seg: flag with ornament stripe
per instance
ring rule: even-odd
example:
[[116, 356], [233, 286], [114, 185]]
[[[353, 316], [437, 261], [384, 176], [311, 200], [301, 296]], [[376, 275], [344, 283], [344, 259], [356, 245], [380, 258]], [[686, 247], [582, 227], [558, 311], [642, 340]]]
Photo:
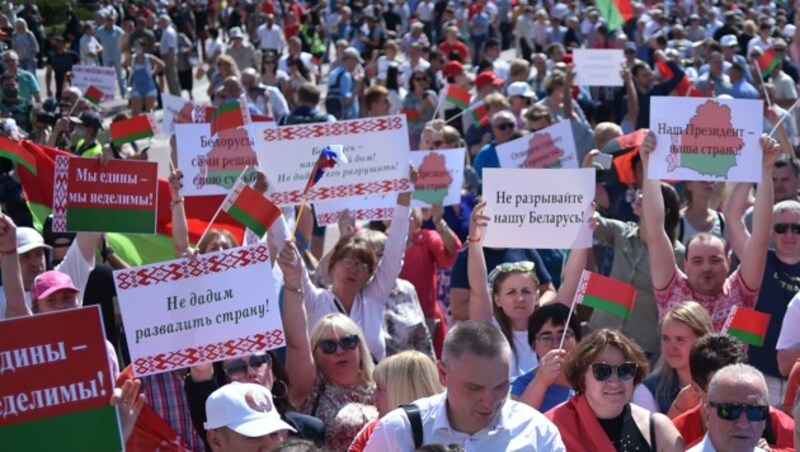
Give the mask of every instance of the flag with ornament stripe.
[[90, 85], [86, 90], [84, 94], [83, 93], [83, 98], [95, 105], [99, 105], [102, 100], [103, 96], [103, 92], [98, 88], [92, 85]]
[[8, 159], [18, 164], [23, 166], [34, 175], [37, 175], [36, 161], [35, 157], [28, 151], [21, 146], [16, 142], [4, 137], [0, 137], [0, 156]]
[[725, 330], [727, 335], [735, 337], [746, 343], [757, 346], [763, 345], [769, 324], [770, 318], [770, 314], [739, 306], [735, 306], [731, 311], [725, 325]]
[[155, 123], [151, 115], [147, 114], [143, 114], [135, 117], [119, 121], [115, 121], [110, 124], [110, 130], [112, 141], [116, 146], [142, 139], [155, 136]]
[[210, 132], [212, 136], [224, 130], [243, 126], [251, 122], [249, 112], [245, 103], [237, 100], [226, 102], [215, 109], [211, 116], [210, 127]]
[[280, 209], [262, 195], [248, 185], [244, 180], [240, 178], [237, 184], [226, 199], [223, 205], [223, 210], [259, 236], [263, 237], [275, 221], [280, 217], [281, 213]]
[[584, 270], [581, 277], [575, 297], [575, 304], [580, 304], [612, 314], [626, 319], [630, 318], [637, 292], [635, 288], [631, 285], [607, 276]]

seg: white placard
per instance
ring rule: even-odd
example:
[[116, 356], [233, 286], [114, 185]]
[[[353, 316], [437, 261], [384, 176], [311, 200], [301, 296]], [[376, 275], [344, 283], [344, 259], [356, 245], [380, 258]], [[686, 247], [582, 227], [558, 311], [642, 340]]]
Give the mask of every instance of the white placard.
[[340, 214], [345, 211], [349, 211], [356, 221], [378, 221], [392, 219], [397, 198], [397, 194], [386, 194], [382, 195], [376, 195], [358, 198], [352, 198], [328, 201], [314, 204], [314, 211], [318, 225], [323, 226], [337, 223]]
[[175, 134], [175, 123], [192, 123], [192, 112], [194, 107], [191, 101], [166, 93], [162, 93], [163, 112], [162, 123], [162, 132], [167, 135]]
[[578, 168], [579, 166], [574, 138], [570, 121], [565, 120], [546, 128], [497, 146], [496, 150], [501, 168]]
[[623, 80], [620, 74], [625, 58], [623, 49], [573, 49], [573, 60], [575, 75], [574, 84], [578, 86], [623, 86]]
[[763, 129], [763, 102], [759, 100], [694, 98], [690, 97], [652, 97], [649, 128], [657, 134], [657, 145], [650, 157], [647, 177], [651, 179], [760, 182], [762, 170], [762, 151], [759, 144], [759, 139]]
[[487, 203], [485, 213], [490, 219], [483, 242], [483, 246], [497, 248], [526, 248], [559, 249], [586, 248], [592, 246], [592, 232], [589, 226], [595, 192], [596, 171], [592, 169], [511, 169], [485, 168], [483, 174], [483, 196]]
[[81, 92], [85, 93], [88, 87], [93, 86], [103, 92], [103, 101], [111, 100], [115, 98], [117, 87], [116, 71], [113, 67], [76, 65], [72, 67], [73, 78], [70, 84], [81, 89]]
[[428, 207], [434, 204], [439, 204], [446, 206], [460, 204], [461, 198], [461, 188], [463, 184], [463, 171], [465, 159], [465, 147], [456, 149], [423, 151], [414, 151], [410, 153], [410, 160], [418, 170], [419, 174], [412, 196], [412, 207]]
[[372, 194], [395, 193], [409, 190], [410, 183], [408, 178], [409, 144], [406, 119], [404, 115], [396, 115], [339, 122], [286, 126], [263, 130], [254, 136], [256, 150], [271, 189], [270, 200], [280, 206], [301, 204], [310, 173], [323, 147], [334, 144], [343, 145], [345, 154], [349, 161], [327, 170], [322, 178], [305, 196], [308, 201], [313, 202], [345, 198], [361, 197]]
[[134, 373], [137, 377], [164, 372], [283, 346], [285, 342], [277, 294], [266, 243], [258, 243], [253, 245], [200, 256], [195, 260], [182, 259], [113, 272]]

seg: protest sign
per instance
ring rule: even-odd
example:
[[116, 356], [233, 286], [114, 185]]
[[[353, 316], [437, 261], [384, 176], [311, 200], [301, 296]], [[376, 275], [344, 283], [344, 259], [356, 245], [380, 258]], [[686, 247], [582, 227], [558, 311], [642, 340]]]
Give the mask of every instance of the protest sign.
[[175, 123], [193, 123], [193, 112], [195, 107], [192, 102], [184, 99], [180, 97], [171, 95], [166, 93], [162, 93], [163, 112], [161, 130], [166, 135], [170, 135], [175, 133]]
[[651, 101], [650, 128], [657, 135], [657, 146], [650, 156], [647, 178], [654, 179], [760, 182], [762, 154], [759, 141], [763, 126], [763, 104], [761, 100], [692, 98], [688, 97], [653, 97]]
[[71, 231], [140, 233], [154, 234], [156, 229], [158, 170], [157, 162], [150, 162], [127, 160], [112, 160], [104, 164], [98, 159], [73, 158], [61, 155], [55, 158], [53, 209], [53, 230], [57, 232]]
[[409, 157], [409, 145], [406, 118], [401, 115], [328, 123], [297, 125], [263, 129], [254, 135], [255, 148], [271, 189], [270, 200], [278, 206], [300, 205], [310, 173], [322, 149], [326, 146], [334, 144], [342, 145], [349, 162], [327, 171], [324, 178], [306, 193], [306, 197], [309, 202], [405, 191], [409, 189], [408, 169]]
[[579, 86], [623, 86], [623, 80], [620, 74], [625, 60], [623, 49], [573, 49], [572, 55], [575, 75], [574, 81], [574, 85]]
[[409, 154], [411, 161], [418, 170], [419, 176], [414, 186], [412, 197], [412, 207], [428, 207], [434, 204], [438, 204], [446, 206], [459, 204], [461, 200], [461, 189], [463, 182], [463, 172], [465, 156], [465, 148], [430, 151], [414, 151]]
[[99, 305], [51, 313], [11, 319], [0, 322], [0, 443], [9, 450], [118, 451], [124, 448], [116, 410], [110, 403], [114, 387]]
[[497, 146], [496, 150], [501, 168], [578, 168], [580, 164], [577, 157], [575, 142], [570, 121], [564, 120], [544, 129]]
[[199, 256], [195, 259], [182, 259], [113, 272], [134, 373], [138, 377], [249, 354], [282, 346], [285, 341], [267, 244], [261, 242], [252, 245]]
[[73, 78], [71, 84], [85, 92], [91, 85], [103, 92], [103, 101], [115, 99], [117, 82], [116, 73], [114, 67], [74, 65], [72, 69]]
[[385, 194], [383, 195], [375, 195], [358, 198], [349, 198], [322, 202], [314, 204], [314, 211], [318, 225], [322, 226], [325, 225], [336, 224], [341, 213], [345, 211], [349, 211], [356, 221], [378, 221], [392, 219], [397, 197], [395, 194]]
[[259, 161], [255, 150], [253, 137], [266, 127], [274, 127], [274, 123], [260, 123], [238, 128], [224, 130], [212, 138], [209, 124], [175, 124], [178, 167], [184, 174], [184, 186], [181, 193], [185, 197], [227, 194], [246, 166], [250, 168], [244, 176], [245, 182], [250, 183], [255, 179], [255, 172], [259, 166]]
[[592, 245], [592, 232], [589, 226], [595, 192], [595, 169], [561, 169], [557, 170], [535, 169], [508, 169], [486, 168], [483, 173], [483, 196], [487, 203], [485, 213], [490, 219], [483, 242], [483, 246], [499, 248], [528, 248], [559, 249], [586, 248]]

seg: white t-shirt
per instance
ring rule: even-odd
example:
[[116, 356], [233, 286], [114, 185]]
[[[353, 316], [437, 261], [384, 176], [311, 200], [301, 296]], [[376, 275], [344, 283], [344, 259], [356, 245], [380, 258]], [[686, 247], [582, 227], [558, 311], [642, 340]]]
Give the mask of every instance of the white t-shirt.
[[527, 330], [519, 331], [512, 330], [512, 334], [516, 355], [512, 353], [509, 371], [509, 378], [513, 378], [523, 374], [537, 367], [538, 367], [538, 359], [528, 340], [528, 334]]
[[786, 350], [796, 345], [800, 344], [800, 292], [790, 301], [787, 307], [786, 313], [784, 317], [778, 340], [776, 346], [776, 350]]
[[260, 46], [262, 50], [279, 50], [283, 48], [285, 44], [284, 34], [280, 27], [276, 24], [273, 24], [272, 27], [268, 27], [267, 24], [263, 24], [256, 30], [260, 41]]

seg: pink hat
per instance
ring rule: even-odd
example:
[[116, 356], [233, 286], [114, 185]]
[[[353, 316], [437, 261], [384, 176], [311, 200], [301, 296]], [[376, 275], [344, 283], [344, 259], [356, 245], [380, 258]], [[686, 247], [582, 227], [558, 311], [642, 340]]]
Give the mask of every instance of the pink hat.
[[59, 290], [68, 290], [78, 294], [78, 289], [74, 287], [73, 283], [70, 277], [64, 273], [57, 271], [47, 271], [36, 277], [31, 290], [31, 300], [34, 301], [45, 298]]

